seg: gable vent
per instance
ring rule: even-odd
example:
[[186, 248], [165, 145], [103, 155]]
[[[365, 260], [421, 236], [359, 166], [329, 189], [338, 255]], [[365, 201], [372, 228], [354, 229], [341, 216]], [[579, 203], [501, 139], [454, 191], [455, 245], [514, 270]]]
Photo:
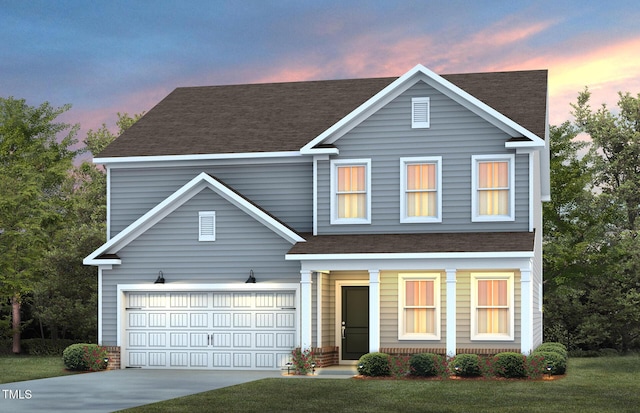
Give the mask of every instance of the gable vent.
[[420, 97], [418, 98], [412, 98], [412, 128], [430, 128], [430, 97]]
[[215, 211], [200, 211], [199, 214], [199, 241], [215, 241]]

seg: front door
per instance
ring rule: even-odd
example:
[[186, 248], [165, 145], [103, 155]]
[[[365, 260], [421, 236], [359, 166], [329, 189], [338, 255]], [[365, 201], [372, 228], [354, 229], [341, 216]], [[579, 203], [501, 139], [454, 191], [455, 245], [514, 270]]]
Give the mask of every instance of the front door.
[[341, 344], [341, 360], [357, 360], [363, 355], [369, 352], [369, 290], [368, 286], [342, 286], [342, 310], [341, 331], [342, 337]]

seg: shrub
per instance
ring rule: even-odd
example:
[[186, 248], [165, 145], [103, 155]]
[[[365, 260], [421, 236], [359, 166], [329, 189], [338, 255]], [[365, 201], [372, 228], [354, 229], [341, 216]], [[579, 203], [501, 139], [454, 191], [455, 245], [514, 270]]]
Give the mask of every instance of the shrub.
[[568, 353], [566, 348], [562, 343], [548, 342], [547, 343], [543, 343], [539, 346], [537, 347], [535, 351], [548, 351], [555, 352], [559, 354], [566, 359], [568, 357]]
[[536, 350], [531, 356], [540, 356], [544, 358], [543, 365], [545, 369], [545, 372], [548, 372], [547, 367], [551, 367], [551, 375], [561, 375], [566, 372], [567, 362], [566, 358], [562, 357], [559, 353], [550, 351], [542, 351]]
[[443, 356], [431, 353], [422, 353], [420, 354], [414, 354], [409, 361], [411, 374], [417, 376], [426, 377], [443, 375], [445, 371], [445, 359]]
[[468, 377], [479, 376], [481, 373], [479, 361], [479, 356], [475, 354], [459, 354], [454, 357], [449, 364], [449, 370], [459, 376]]
[[70, 370], [85, 371], [96, 371], [105, 369], [107, 364], [104, 360], [107, 358], [108, 353], [104, 348], [95, 344], [78, 343], [68, 346], [63, 352], [63, 361], [66, 368]]
[[390, 365], [390, 356], [385, 353], [375, 352], [363, 355], [359, 360], [358, 365], [358, 372], [363, 375], [368, 376], [389, 376], [391, 372]]
[[411, 371], [409, 363], [410, 357], [405, 355], [398, 355], [389, 357], [390, 371], [390, 375], [396, 378], [403, 377], [407, 376]]
[[292, 351], [292, 363], [295, 369], [296, 374], [304, 375], [311, 371], [316, 367], [320, 367], [316, 363], [314, 358], [314, 354], [311, 350], [307, 349], [303, 351], [299, 348], [297, 348]]
[[523, 354], [514, 352], [503, 352], [495, 355], [493, 359], [493, 365], [495, 374], [502, 377], [512, 378], [527, 377], [525, 366], [525, 358]]

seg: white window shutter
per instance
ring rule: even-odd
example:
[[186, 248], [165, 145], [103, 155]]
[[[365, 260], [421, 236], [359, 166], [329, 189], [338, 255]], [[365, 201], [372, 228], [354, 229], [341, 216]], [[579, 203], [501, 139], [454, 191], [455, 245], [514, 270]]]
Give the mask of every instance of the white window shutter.
[[418, 98], [412, 98], [412, 128], [430, 128], [430, 97], [420, 97]]
[[199, 241], [215, 241], [216, 230], [215, 223], [215, 211], [200, 211], [199, 214]]

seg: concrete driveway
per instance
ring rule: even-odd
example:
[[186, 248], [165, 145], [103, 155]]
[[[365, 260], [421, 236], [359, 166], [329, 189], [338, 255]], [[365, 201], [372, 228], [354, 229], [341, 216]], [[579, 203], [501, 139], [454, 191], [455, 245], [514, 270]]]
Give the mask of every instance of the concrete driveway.
[[222, 371], [126, 369], [73, 375], [14, 383], [0, 384], [0, 412], [18, 412], [22, 413], [39, 412], [109, 412], [147, 404], [271, 377], [281, 377], [281, 371]]

